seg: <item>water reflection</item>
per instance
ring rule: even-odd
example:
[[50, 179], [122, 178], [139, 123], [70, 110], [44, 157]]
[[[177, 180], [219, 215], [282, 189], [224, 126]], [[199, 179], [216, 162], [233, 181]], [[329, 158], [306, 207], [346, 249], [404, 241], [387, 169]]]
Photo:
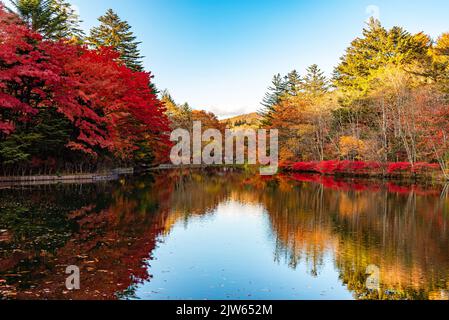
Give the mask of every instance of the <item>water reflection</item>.
[[[38, 298], [61, 299], [319, 299], [448, 299], [449, 269], [448, 198], [439, 196], [443, 188], [369, 181], [337, 180], [327, 177], [300, 175], [266, 178], [238, 172], [178, 172], [134, 179], [124, 179], [118, 182], [87, 185], [38, 186], [0, 190], [0, 298], [34, 299]], [[64, 289], [66, 265], [79, 265], [82, 274], [80, 291], [70, 292]], [[366, 269], [370, 265], [379, 266], [380, 272], [380, 290], [368, 290]]]

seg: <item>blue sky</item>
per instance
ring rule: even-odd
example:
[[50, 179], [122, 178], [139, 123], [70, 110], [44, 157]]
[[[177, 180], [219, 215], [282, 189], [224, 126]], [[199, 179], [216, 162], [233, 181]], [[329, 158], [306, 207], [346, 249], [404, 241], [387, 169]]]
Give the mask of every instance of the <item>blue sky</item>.
[[351, 41], [360, 34], [365, 22], [372, 13], [378, 13], [383, 24], [388, 27], [399, 24], [411, 32], [423, 31], [434, 37], [449, 30], [447, 15], [449, 11], [449, 0], [387, 0], [383, 1], [367, 0], [323, 0], [319, 1], [277, 0], [70, 0], [77, 8], [83, 20], [83, 27], [87, 30], [97, 23], [96, 19], [109, 8], [114, 9], [121, 17], [129, 22], [141, 43], [141, 50], [145, 57], [145, 67], [154, 73], [156, 84], [160, 89], [168, 88], [177, 102], [188, 102], [194, 108], [212, 111], [222, 117], [257, 110], [273, 75], [277, 73], [286, 73], [294, 69], [303, 72], [306, 67], [315, 62], [329, 75]]

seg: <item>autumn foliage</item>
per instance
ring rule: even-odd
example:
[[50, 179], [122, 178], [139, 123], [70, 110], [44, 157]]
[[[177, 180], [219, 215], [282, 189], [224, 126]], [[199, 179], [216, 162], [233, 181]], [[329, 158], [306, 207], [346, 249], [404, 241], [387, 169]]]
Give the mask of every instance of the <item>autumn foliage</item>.
[[[440, 177], [449, 178], [449, 89], [449, 34], [445, 33], [434, 39], [422, 32], [414, 34], [399, 26], [385, 28], [380, 22], [372, 17], [360, 35], [352, 41], [341, 58], [331, 77], [326, 77], [315, 63], [301, 74], [294, 70], [284, 76], [275, 75], [262, 104], [263, 108], [260, 112], [262, 128], [279, 130], [279, 156], [281, 161], [297, 162], [289, 167], [301, 172], [373, 174], [392, 175], [431, 173], [440, 167]], [[323, 161], [333, 159], [338, 161]]]
[[[163, 157], [167, 152], [169, 123], [164, 113], [164, 107], [150, 88], [151, 73], [132, 71], [119, 60], [119, 54], [111, 48], [89, 49], [85, 46], [62, 41], [48, 41], [22, 24], [17, 17], [0, 8], [0, 141], [17, 132], [26, 133], [40, 122], [43, 115], [53, 110], [65, 121], [69, 123], [68, 136], [65, 146], [68, 150], [87, 155], [92, 159], [98, 158], [101, 154], [108, 153], [121, 160], [132, 161], [140, 149], [152, 150], [154, 157]], [[24, 160], [31, 160], [29, 154]]]
[[358, 175], [386, 175], [409, 174], [422, 174], [436, 172], [440, 171], [440, 166], [438, 164], [434, 164], [421, 162], [413, 165], [407, 162], [388, 163], [357, 161], [347, 161], [329, 160], [331, 161], [299, 162], [284, 163], [280, 166], [286, 171], [309, 173], [316, 173], [324, 175], [337, 175], [341, 174]]

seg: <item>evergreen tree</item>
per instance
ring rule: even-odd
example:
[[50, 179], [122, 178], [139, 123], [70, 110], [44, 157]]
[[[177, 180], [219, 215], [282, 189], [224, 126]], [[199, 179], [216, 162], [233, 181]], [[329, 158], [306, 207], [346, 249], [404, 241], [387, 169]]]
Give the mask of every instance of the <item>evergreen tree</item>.
[[334, 83], [342, 92], [355, 97], [362, 97], [371, 90], [372, 80], [376, 77], [379, 70], [389, 65], [400, 67], [405, 67], [427, 58], [427, 53], [431, 43], [430, 38], [421, 33], [413, 35], [398, 26], [387, 31], [378, 20], [371, 18], [367, 28], [363, 29], [363, 36], [354, 40], [342, 58], [340, 63], [336, 68], [334, 72]]
[[192, 110], [188, 103], [185, 103], [181, 105], [177, 105], [176, 103], [168, 91], [169, 90], [163, 90], [161, 97], [161, 101], [165, 106], [166, 110], [166, 114], [171, 121], [171, 125], [172, 129], [184, 128], [190, 130], [192, 125]]
[[34, 126], [22, 125], [18, 125], [15, 132], [4, 139], [0, 141], [0, 163], [7, 166], [20, 164], [30, 160], [32, 156], [45, 159], [49, 157], [62, 158], [71, 153], [65, 147], [70, 140], [70, 136], [74, 130], [69, 121], [54, 108], [48, 108], [46, 107], [34, 117]]
[[154, 95], [158, 95], [160, 93], [157, 87], [153, 81], [154, 77], [153, 75], [151, 78], [151, 81], [149, 85], [151, 91]]
[[29, 160], [31, 155], [29, 152], [30, 145], [31, 146], [41, 139], [42, 137], [38, 135], [26, 133], [15, 133], [8, 136], [0, 141], [0, 162], [4, 167], [13, 165], [15, 166], [19, 164], [24, 163]]
[[315, 64], [307, 68], [307, 73], [304, 79], [302, 86], [305, 94], [312, 98], [317, 98], [322, 96], [327, 93], [329, 89], [329, 85], [328, 81], [324, 75], [324, 74], [319, 68], [316, 64]]
[[449, 94], [449, 33], [443, 33], [438, 39], [430, 52], [432, 60], [432, 65], [429, 72], [432, 79], [437, 82], [438, 86], [447, 94]]
[[179, 108], [180, 108], [182, 112], [192, 112], [192, 108], [190, 106], [186, 101], [185, 103], [179, 106]]
[[166, 110], [167, 113], [170, 114], [174, 114], [178, 111], [178, 107], [175, 102], [168, 90], [164, 90], [161, 95], [161, 102], [164, 103]]
[[293, 96], [297, 96], [301, 90], [303, 85], [303, 81], [301, 77], [297, 71], [295, 70], [294, 70], [288, 74], [287, 77], [287, 88], [288, 94]]
[[80, 21], [78, 15], [69, 3], [64, 0], [11, 0], [12, 7], [10, 11], [15, 12], [32, 30], [37, 32], [47, 39], [55, 40], [71, 38], [82, 39], [84, 35], [82, 30], [80, 28]]
[[272, 84], [268, 89], [268, 91], [265, 96], [262, 102], [263, 108], [258, 112], [262, 119], [261, 122], [262, 126], [270, 126], [271, 124], [272, 116], [275, 111], [276, 107], [281, 101], [284, 96], [285, 96], [289, 89], [289, 83], [287, 77], [282, 77], [279, 73], [273, 77]]
[[90, 33], [88, 40], [91, 45], [95, 47], [108, 46], [115, 48], [119, 52], [124, 63], [130, 68], [135, 71], [143, 71], [142, 60], [143, 57], [140, 54], [138, 47], [140, 43], [136, 41], [136, 37], [134, 36], [130, 26], [126, 21], [122, 21], [118, 15], [110, 8], [105, 14], [99, 18], [100, 26], [93, 28]]
[[53, 9], [59, 16], [62, 21], [61, 27], [57, 31], [54, 36], [58, 39], [69, 38], [74, 38], [79, 41], [83, 40], [85, 35], [83, 31], [80, 26], [81, 21], [78, 14], [73, 7], [69, 3], [64, 0], [52, 0], [52, 5]]

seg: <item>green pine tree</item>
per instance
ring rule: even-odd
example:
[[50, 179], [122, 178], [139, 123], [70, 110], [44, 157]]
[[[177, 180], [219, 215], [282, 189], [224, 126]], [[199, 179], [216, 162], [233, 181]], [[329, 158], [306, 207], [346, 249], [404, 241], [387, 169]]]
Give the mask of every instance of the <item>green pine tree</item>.
[[15, 132], [4, 139], [0, 141], [0, 163], [4, 165], [11, 165], [24, 164], [34, 156], [41, 159], [47, 159], [48, 157], [61, 158], [70, 154], [67, 149], [66, 146], [70, 139], [70, 136], [74, 133], [74, 129], [69, 120], [67, 119], [54, 108], [50, 107], [45, 107], [34, 117], [32, 125], [22, 124], [17, 126]]
[[118, 15], [110, 8], [104, 15], [99, 18], [100, 26], [91, 29], [88, 41], [93, 47], [108, 46], [115, 48], [119, 52], [124, 63], [133, 70], [138, 71], [143, 71], [142, 60], [143, 58], [140, 54], [138, 47], [140, 43], [136, 41], [136, 37], [134, 36], [130, 26], [126, 21], [122, 21]]
[[154, 77], [152, 74], [151, 77], [149, 87], [152, 93], [157, 96], [157, 94], [158, 96], [160, 92], [159, 90], [154, 82]]
[[317, 98], [322, 96], [329, 91], [329, 85], [328, 81], [324, 75], [324, 73], [319, 69], [318, 65], [315, 64], [307, 68], [307, 73], [302, 84], [303, 92], [308, 96], [312, 98]]
[[288, 94], [293, 96], [297, 96], [301, 90], [303, 85], [303, 80], [299, 74], [295, 69], [287, 75], [287, 88]]
[[282, 77], [279, 73], [273, 77], [272, 84], [268, 89], [268, 91], [265, 96], [262, 102], [262, 109], [258, 112], [261, 117], [261, 126], [271, 126], [272, 117], [275, 111], [276, 107], [281, 101], [284, 96], [288, 93], [289, 87], [288, 77]]
[[41, 34], [44, 38], [54, 40], [75, 38], [81, 40], [84, 36], [83, 32], [80, 27], [80, 20], [78, 15], [70, 4], [64, 0], [10, 0], [12, 6], [9, 10], [16, 13], [31, 29]]
[[10, 135], [0, 142], [0, 163], [4, 166], [8, 166], [17, 165], [25, 163], [29, 160], [31, 155], [29, 151], [30, 146], [40, 140], [42, 137], [33, 133], [19, 133], [15, 133]]
[[72, 6], [72, 5], [64, 0], [52, 0], [52, 5], [53, 9], [59, 16], [62, 23], [59, 29], [55, 34], [56, 39], [74, 38], [81, 42], [85, 36], [84, 32], [80, 26], [81, 21], [78, 14]]

